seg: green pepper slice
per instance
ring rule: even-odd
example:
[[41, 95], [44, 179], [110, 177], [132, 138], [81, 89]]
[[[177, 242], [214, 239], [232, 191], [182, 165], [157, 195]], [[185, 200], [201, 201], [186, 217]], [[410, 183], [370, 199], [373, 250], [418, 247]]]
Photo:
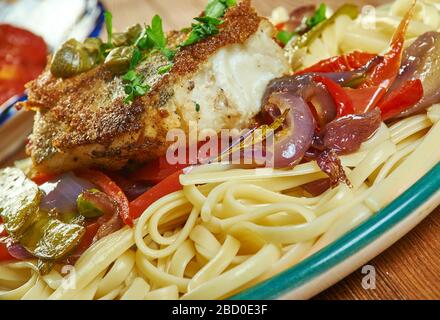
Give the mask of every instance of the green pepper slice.
[[19, 239], [29, 226], [35, 222], [38, 216], [38, 208], [42, 197], [42, 193], [34, 182], [27, 178], [23, 172], [17, 168], [6, 168], [1, 170], [0, 171], [0, 212], [5, 228], [9, 235], [16, 239]]

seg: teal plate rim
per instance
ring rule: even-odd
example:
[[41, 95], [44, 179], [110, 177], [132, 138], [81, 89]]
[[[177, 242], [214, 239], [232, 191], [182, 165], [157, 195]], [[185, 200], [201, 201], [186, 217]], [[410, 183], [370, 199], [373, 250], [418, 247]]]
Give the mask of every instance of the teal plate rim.
[[320, 275], [334, 267], [371, 243], [407, 217], [415, 210], [421, 206], [435, 194], [440, 188], [440, 162], [406, 191], [386, 207], [370, 218], [365, 222], [353, 230], [349, 232], [334, 242], [296, 265], [277, 275], [230, 298], [232, 300], [264, 300], [275, 299], [285, 294], [298, 288]]

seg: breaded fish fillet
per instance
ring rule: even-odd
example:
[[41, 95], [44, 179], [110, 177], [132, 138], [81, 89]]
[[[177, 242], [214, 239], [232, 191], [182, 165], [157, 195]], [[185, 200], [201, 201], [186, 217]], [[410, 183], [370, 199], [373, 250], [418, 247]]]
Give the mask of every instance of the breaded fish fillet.
[[[209, 130], [216, 132], [223, 128], [243, 128], [249, 126], [260, 110], [262, 95], [269, 81], [286, 73], [288, 66], [281, 49], [272, 38], [274, 29], [267, 20], [258, 16], [247, 0], [227, 11], [219, 34], [182, 49], [176, 55], [172, 69], [165, 75], [158, 75], [158, 69], [169, 64], [161, 54], [155, 55], [143, 62], [139, 71], [145, 74], [152, 91], [130, 104], [124, 103], [125, 94], [121, 77], [112, 75], [103, 65], [82, 74], [66, 79], [55, 78], [48, 68], [39, 78], [28, 85], [29, 100], [23, 106], [37, 111], [33, 130], [28, 148], [36, 170], [40, 172], [59, 172], [85, 167], [98, 167], [113, 170], [121, 169], [129, 162], [145, 162], [164, 154], [170, 143], [166, 141], [167, 131], [177, 128], [188, 130], [189, 121], [197, 121], [199, 131]], [[170, 32], [169, 43], [181, 43], [185, 35], [179, 32]]]

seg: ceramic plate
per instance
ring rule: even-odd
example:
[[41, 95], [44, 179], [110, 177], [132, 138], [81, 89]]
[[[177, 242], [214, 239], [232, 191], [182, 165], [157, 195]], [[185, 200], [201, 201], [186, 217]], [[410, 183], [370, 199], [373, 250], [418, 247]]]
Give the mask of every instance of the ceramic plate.
[[312, 297], [336, 283], [384, 251], [411, 230], [440, 204], [440, 164], [437, 164], [434, 168], [404, 193], [385, 208], [355, 229], [295, 266], [266, 281], [232, 297], [232, 299], [246, 300], [251, 299], [307, 299]]

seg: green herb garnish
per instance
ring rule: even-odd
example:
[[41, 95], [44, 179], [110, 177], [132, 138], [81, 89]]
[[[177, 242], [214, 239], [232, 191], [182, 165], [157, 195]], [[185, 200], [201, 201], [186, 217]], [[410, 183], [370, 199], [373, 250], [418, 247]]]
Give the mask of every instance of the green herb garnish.
[[125, 83], [124, 90], [127, 95], [124, 101], [125, 103], [129, 103], [133, 102], [135, 98], [145, 95], [150, 89], [149, 85], [145, 83], [145, 78], [134, 70], [130, 70], [121, 78]]
[[279, 41], [285, 45], [296, 35], [296, 32], [291, 32], [282, 30], [278, 32], [276, 37], [278, 41]]
[[207, 5], [205, 9], [205, 16], [216, 18], [218, 18], [223, 17], [225, 13], [228, 8], [233, 6], [236, 5], [236, 0], [209, 0]]
[[196, 112], [199, 112], [201, 107], [200, 106], [198, 103], [195, 103], [195, 108]]
[[219, 33], [219, 26], [224, 22], [221, 19], [224, 15], [227, 9], [235, 5], [237, 0], [210, 0], [207, 5], [205, 9], [205, 13], [203, 17], [194, 18], [194, 20], [198, 22], [193, 24], [192, 25], [190, 33], [187, 39], [181, 46], [186, 46], [191, 45], [200, 41], [210, 36], [215, 35]]
[[326, 20], [326, 6], [323, 2], [315, 12], [313, 16], [309, 17], [306, 21], [306, 25], [310, 28], [312, 28], [314, 27], [325, 20]]
[[224, 21], [216, 18], [208, 17], [201, 17], [193, 19], [200, 22], [196, 24], [192, 24], [192, 29], [190, 34], [186, 41], [181, 46], [186, 46], [191, 45], [200, 41], [201, 40], [213, 35], [219, 34], [219, 30], [218, 26], [222, 24]]
[[163, 66], [157, 69], [159, 70], [157, 71], [159, 75], [160, 74], [161, 75], [166, 73], [170, 71], [173, 66], [173, 64], [171, 64]]
[[108, 37], [107, 44], [110, 46], [112, 46], [113, 31], [112, 24], [112, 14], [108, 11], [107, 10], [104, 14], [105, 23]]

